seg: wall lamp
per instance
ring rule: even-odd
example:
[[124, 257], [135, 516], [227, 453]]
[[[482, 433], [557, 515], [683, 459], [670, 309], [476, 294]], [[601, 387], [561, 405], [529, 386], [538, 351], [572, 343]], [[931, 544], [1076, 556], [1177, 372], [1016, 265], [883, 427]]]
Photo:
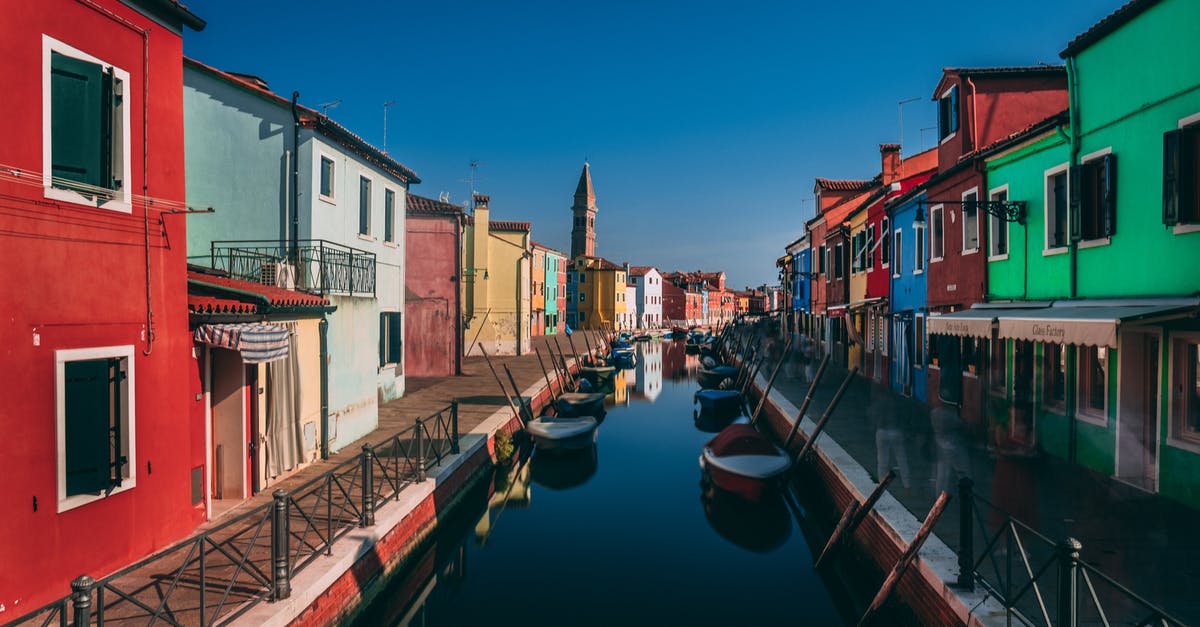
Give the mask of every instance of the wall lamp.
[[913, 226], [924, 227], [925, 223], [924, 215], [922, 210], [924, 206], [942, 204], [956, 204], [965, 207], [973, 207], [977, 210], [981, 209], [988, 214], [1007, 222], [1015, 222], [1021, 225], [1025, 225], [1027, 209], [1027, 202], [1022, 200], [974, 200], [970, 201], [956, 200], [926, 200], [918, 202]]

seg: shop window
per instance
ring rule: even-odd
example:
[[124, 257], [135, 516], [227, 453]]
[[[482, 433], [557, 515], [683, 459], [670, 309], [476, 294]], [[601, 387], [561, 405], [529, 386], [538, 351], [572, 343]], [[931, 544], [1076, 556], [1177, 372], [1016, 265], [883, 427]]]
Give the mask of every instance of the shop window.
[[133, 350], [131, 346], [90, 349], [62, 350], [56, 352], [58, 466], [58, 511], [65, 511], [134, 486], [132, 435], [134, 428]]
[[990, 341], [989, 378], [989, 389], [995, 395], [1003, 396], [1007, 388], [1007, 340], [995, 338]]
[[1107, 372], [1108, 368], [1106, 347], [1087, 346], [1077, 348], [1077, 413], [1081, 418], [1107, 426]]
[[1044, 409], [1060, 413], [1065, 412], [1066, 376], [1066, 351], [1064, 346], [1060, 344], [1042, 344], [1041, 371], [1041, 387], [1040, 406]]
[[1175, 338], [1171, 345], [1172, 355], [1170, 393], [1171, 436], [1175, 438], [1193, 444], [1200, 445], [1200, 335], [1180, 338]]
[[924, 367], [925, 361], [926, 333], [925, 335], [925, 317], [921, 314], [914, 315], [914, 340], [913, 344], [914, 348], [914, 365], [919, 368]]

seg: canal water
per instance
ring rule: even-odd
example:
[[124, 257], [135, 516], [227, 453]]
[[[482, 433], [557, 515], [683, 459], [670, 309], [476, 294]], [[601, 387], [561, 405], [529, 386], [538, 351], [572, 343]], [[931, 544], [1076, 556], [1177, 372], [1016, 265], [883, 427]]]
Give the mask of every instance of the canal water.
[[[828, 536], [829, 524], [810, 521], [794, 487], [756, 505], [704, 486], [697, 460], [702, 448], [720, 425], [694, 418], [696, 356], [685, 355], [682, 342], [639, 343], [637, 366], [618, 373], [593, 449], [570, 454], [533, 452], [478, 483], [439, 525], [439, 531], [395, 573], [366, 594], [371, 601], [349, 620], [355, 626], [396, 625], [447, 626], [482, 625], [828, 625], [855, 624], [873, 589], [847, 581], [843, 566], [817, 572], [812, 557]], [[893, 616], [877, 624], [898, 624]]]

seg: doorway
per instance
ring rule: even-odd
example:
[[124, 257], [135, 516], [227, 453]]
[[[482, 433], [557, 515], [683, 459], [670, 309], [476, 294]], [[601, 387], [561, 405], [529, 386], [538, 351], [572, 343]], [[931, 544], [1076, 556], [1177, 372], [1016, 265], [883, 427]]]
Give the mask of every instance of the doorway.
[[1119, 400], [1117, 427], [1116, 475], [1118, 479], [1150, 492], [1157, 491], [1157, 454], [1159, 414], [1159, 376], [1160, 340], [1156, 333], [1123, 331], [1121, 335], [1119, 357]]
[[212, 505], [212, 518], [218, 516], [249, 496], [250, 466], [247, 455], [249, 450], [247, 414], [251, 400], [247, 392], [246, 369], [238, 352], [214, 347], [210, 351], [210, 378], [211, 434], [210, 462], [212, 470], [212, 483], [210, 490]]

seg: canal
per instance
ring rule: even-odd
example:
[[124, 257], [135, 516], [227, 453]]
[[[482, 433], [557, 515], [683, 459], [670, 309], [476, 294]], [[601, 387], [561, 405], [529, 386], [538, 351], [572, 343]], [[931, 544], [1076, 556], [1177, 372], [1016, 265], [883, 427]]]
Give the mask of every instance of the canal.
[[[855, 570], [850, 555], [819, 571], [813, 568], [813, 555], [827, 539], [831, 520], [811, 521], [799, 485], [756, 504], [703, 487], [697, 456], [719, 425], [693, 419], [696, 357], [685, 354], [682, 342], [639, 343], [637, 366], [618, 373], [593, 449], [565, 454], [525, 450], [509, 469], [502, 467], [478, 482], [439, 523], [439, 530], [390, 577], [371, 584], [364, 596], [369, 600], [348, 622], [354, 626], [395, 625], [449, 626], [472, 625], [828, 625], [855, 624], [879, 581], [878, 575], [845, 575]], [[893, 613], [877, 624], [907, 623]]]

